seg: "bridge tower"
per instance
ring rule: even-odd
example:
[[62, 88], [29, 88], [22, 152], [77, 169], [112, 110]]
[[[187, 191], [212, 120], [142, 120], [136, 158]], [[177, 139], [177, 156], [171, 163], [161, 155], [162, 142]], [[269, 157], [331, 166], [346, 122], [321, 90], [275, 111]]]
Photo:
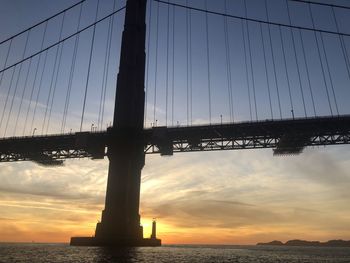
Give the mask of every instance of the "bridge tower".
[[103, 246], [107, 245], [128, 246], [158, 246], [162, 242], [158, 239], [144, 239], [142, 226], [140, 224], [139, 208], [141, 173], [145, 161], [144, 144], [141, 135], [144, 123], [144, 111], [145, 97], [144, 86], [145, 70], [146, 6], [147, 0], [127, 0], [124, 29], [122, 38], [119, 73], [118, 74], [114, 116], [113, 127], [108, 130], [112, 139], [108, 144], [109, 169], [105, 205], [102, 215], [101, 222], [97, 223], [95, 237], [73, 237], [70, 245], [90, 245]]

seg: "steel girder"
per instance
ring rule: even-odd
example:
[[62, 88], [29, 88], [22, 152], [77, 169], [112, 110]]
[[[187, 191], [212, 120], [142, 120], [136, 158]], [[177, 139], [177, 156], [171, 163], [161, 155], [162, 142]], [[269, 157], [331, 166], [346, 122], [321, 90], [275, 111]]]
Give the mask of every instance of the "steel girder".
[[[271, 120], [210, 125], [202, 125], [183, 127], [155, 127], [141, 131], [135, 136], [135, 143], [144, 145], [146, 154], [172, 155], [173, 153], [186, 152], [250, 149], [273, 148], [275, 155], [300, 154], [306, 146], [319, 146], [349, 144], [350, 140], [350, 116], [345, 115], [336, 117], [324, 117], [282, 120]], [[0, 138], [0, 162], [33, 161], [43, 165], [61, 165], [64, 159], [79, 158], [85, 158], [100, 159], [107, 155], [107, 148], [112, 143], [121, 142], [129, 135], [128, 131], [110, 128], [105, 132], [86, 132], [58, 135], [23, 137]]]

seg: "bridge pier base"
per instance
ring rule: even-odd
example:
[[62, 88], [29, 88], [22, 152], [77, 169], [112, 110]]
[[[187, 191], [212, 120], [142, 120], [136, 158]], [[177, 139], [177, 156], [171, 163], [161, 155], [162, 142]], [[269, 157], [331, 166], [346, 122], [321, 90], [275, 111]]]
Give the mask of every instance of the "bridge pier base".
[[97, 223], [95, 237], [75, 237], [71, 238], [70, 245], [83, 246], [161, 246], [161, 240], [154, 238], [143, 238], [143, 228], [140, 224], [139, 207], [141, 171], [144, 165], [145, 157], [143, 149], [143, 144], [139, 142], [135, 136], [126, 132], [122, 139], [117, 140], [108, 148], [109, 167], [107, 187], [105, 204], [105, 208], [102, 212], [101, 222]]
[[94, 237], [72, 237], [71, 240], [70, 245], [75, 246], [104, 246], [125, 247], [152, 247], [161, 246], [161, 241], [158, 239], [147, 238], [139, 239], [134, 239], [114, 240], [110, 240], [102, 239]]

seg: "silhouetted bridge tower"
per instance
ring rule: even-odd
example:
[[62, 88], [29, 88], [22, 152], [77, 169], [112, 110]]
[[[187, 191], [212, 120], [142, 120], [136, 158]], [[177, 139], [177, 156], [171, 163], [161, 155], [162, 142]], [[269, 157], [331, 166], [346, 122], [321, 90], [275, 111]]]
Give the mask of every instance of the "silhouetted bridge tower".
[[161, 240], [154, 238], [144, 239], [142, 226], [140, 226], [139, 206], [140, 194], [141, 172], [145, 162], [144, 146], [140, 138], [143, 130], [145, 95], [144, 89], [145, 69], [145, 48], [146, 28], [145, 21], [147, 0], [128, 0], [126, 6], [125, 22], [122, 40], [119, 74], [117, 80], [117, 89], [113, 125], [108, 132], [112, 137], [108, 144], [109, 169], [105, 204], [105, 208], [102, 213], [102, 218], [96, 227], [95, 237], [71, 238], [71, 245], [111, 245], [134, 246], [160, 246]]
[[104, 211], [102, 213], [102, 221], [96, 225], [95, 237], [74, 237], [71, 241], [71, 245], [111, 245], [134, 246], [160, 246], [160, 240], [155, 238], [143, 239], [143, 231], [140, 222], [139, 210], [141, 171], [145, 162], [145, 154], [157, 153], [163, 155], [171, 155], [175, 152], [184, 152], [268, 148], [273, 148], [274, 154], [299, 154], [307, 146], [349, 144], [350, 134], [350, 116], [346, 115], [325, 116], [283, 119], [273, 119], [200, 125], [168, 127], [164, 126], [144, 128], [145, 90], [145, 78], [146, 0], [127, 0], [124, 29], [122, 39], [119, 74], [117, 80], [117, 89], [115, 102], [113, 126], [104, 131], [81, 132], [56, 135], [44, 135], [17, 137], [11, 137], [0, 139], [0, 162], [32, 161], [45, 165], [61, 165], [64, 159], [88, 157], [94, 159], [103, 159], [106, 155], [109, 160], [108, 179]]

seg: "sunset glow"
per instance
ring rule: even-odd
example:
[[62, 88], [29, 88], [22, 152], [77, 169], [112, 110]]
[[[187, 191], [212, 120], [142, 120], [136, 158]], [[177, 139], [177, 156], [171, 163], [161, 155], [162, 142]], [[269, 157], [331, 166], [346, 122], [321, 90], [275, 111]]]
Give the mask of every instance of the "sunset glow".
[[[311, 123], [309, 130], [291, 131], [274, 127], [278, 132], [265, 132], [267, 122], [274, 125], [288, 120], [290, 127], [302, 119], [307, 123], [312, 117], [318, 122], [322, 115], [339, 120], [350, 112], [350, 89], [349, 34], [335, 32], [334, 18], [326, 7], [303, 8], [306, 3], [291, 3], [292, 17], [287, 18], [288, 5], [283, 1], [193, 1], [186, 9], [182, 4], [190, 2], [177, 0], [172, 4], [149, 1], [147, 6], [146, 33], [143, 21], [128, 24], [123, 43], [122, 34], [124, 27], [125, 1], [87, 1], [57, 17], [30, 29], [13, 40], [5, 41], [0, 53], [0, 68], [15, 63], [4, 71], [0, 85], [0, 100], [1, 110], [0, 136], [16, 147], [16, 136], [26, 136], [30, 142], [46, 141], [40, 135], [60, 134], [74, 146], [66, 146], [60, 141], [49, 150], [44, 147], [38, 153], [27, 147], [17, 155], [11, 149], [1, 156], [11, 156], [0, 163], [0, 242], [52, 242], [69, 243], [71, 236], [94, 236], [105, 202], [109, 157], [112, 164], [107, 203], [107, 222], [100, 232], [110, 237], [94, 240], [113, 242], [134, 240], [128, 237], [139, 234], [137, 209], [139, 190], [139, 177], [146, 144], [156, 151], [147, 155], [141, 178], [140, 216], [146, 238], [150, 237], [153, 217], [157, 222], [157, 237], [165, 244], [226, 244], [245, 245], [274, 240], [286, 241], [296, 239], [325, 241], [335, 239], [350, 240], [350, 155], [349, 142], [344, 128], [321, 135]], [[48, 1], [39, 0], [19, 1], [5, 0], [0, 12], [0, 41], [77, 2], [72, 0]], [[245, 135], [245, 128], [237, 141], [231, 137], [236, 127], [261, 127], [262, 134]], [[212, 138], [199, 138], [210, 129], [197, 126], [198, 138], [192, 138], [192, 125], [207, 125], [218, 138], [215, 146]], [[121, 43], [124, 51], [119, 90], [126, 97], [115, 96]], [[339, 9], [337, 31], [344, 31], [349, 23], [348, 17]], [[271, 149], [247, 149], [281, 147], [283, 155], [303, 151], [300, 155], [276, 157]], [[113, 229], [113, 222], [120, 218], [121, 211], [131, 212], [121, 227]], [[187, 127], [186, 139], [173, 139], [169, 134]], [[23, 60], [18, 54], [29, 55], [39, 50], [47, 52]], [[89, 143], [86, 134], [96, 136], [98, 143]], [[315, 147], [315, 137], [327, 147]], [[234, 127], [228, 132], [219, 132], [226, 125]], [[113, 116], [115, 104], [121, 109]], [[58, 166], [63, 158], [77, 158], [64, 160], [64, 165]], [[91, 159], [81, 158], [82, 151]], [[113, 240], [117, 232], [121, 240]], [[239, 126], [237, 122], [245, 122], [246, 126]], [[51, 48], [43, 49], [57, 41]], [[332, 139], [339, 135], [339, 142]], [[319, 44], [324, 45], [321, 54]]]
[[[250, 244], [277, 239], [283, 241], [295, 238], [311, 240], [350, 239], [350, 230], [348, 226], [350, 211], [348, 206], [350, 178], [347, 172], [350, 157], [346, 147], [309, 150], [303, 155], [279, 158], [273, 157], [270, 150], [226, 152], [191, 154], [179, 154], [169, 158], [154, 156], [148, 157], [143, 173], [141, 191], [141, 215], [145, 238], [150, 235], [152, 218], [157, 218], [157, 234], [165, 244], [209, 244]], [[74, 160], [66, 162], [66, 166], [59, 168], [45, 168], [29, 162], [2, 165], [0, 197], [1, 216], [0, 233], [0, 241], [29, 242], [68, 242], [71, 236], [81, 235], [88, 236], [94, 235], [96, 223], [100, 218], [100, 213], [103, 208], [106, 183], [107, 161]], [[198, 173], [196, 167], [202, 167]]]

